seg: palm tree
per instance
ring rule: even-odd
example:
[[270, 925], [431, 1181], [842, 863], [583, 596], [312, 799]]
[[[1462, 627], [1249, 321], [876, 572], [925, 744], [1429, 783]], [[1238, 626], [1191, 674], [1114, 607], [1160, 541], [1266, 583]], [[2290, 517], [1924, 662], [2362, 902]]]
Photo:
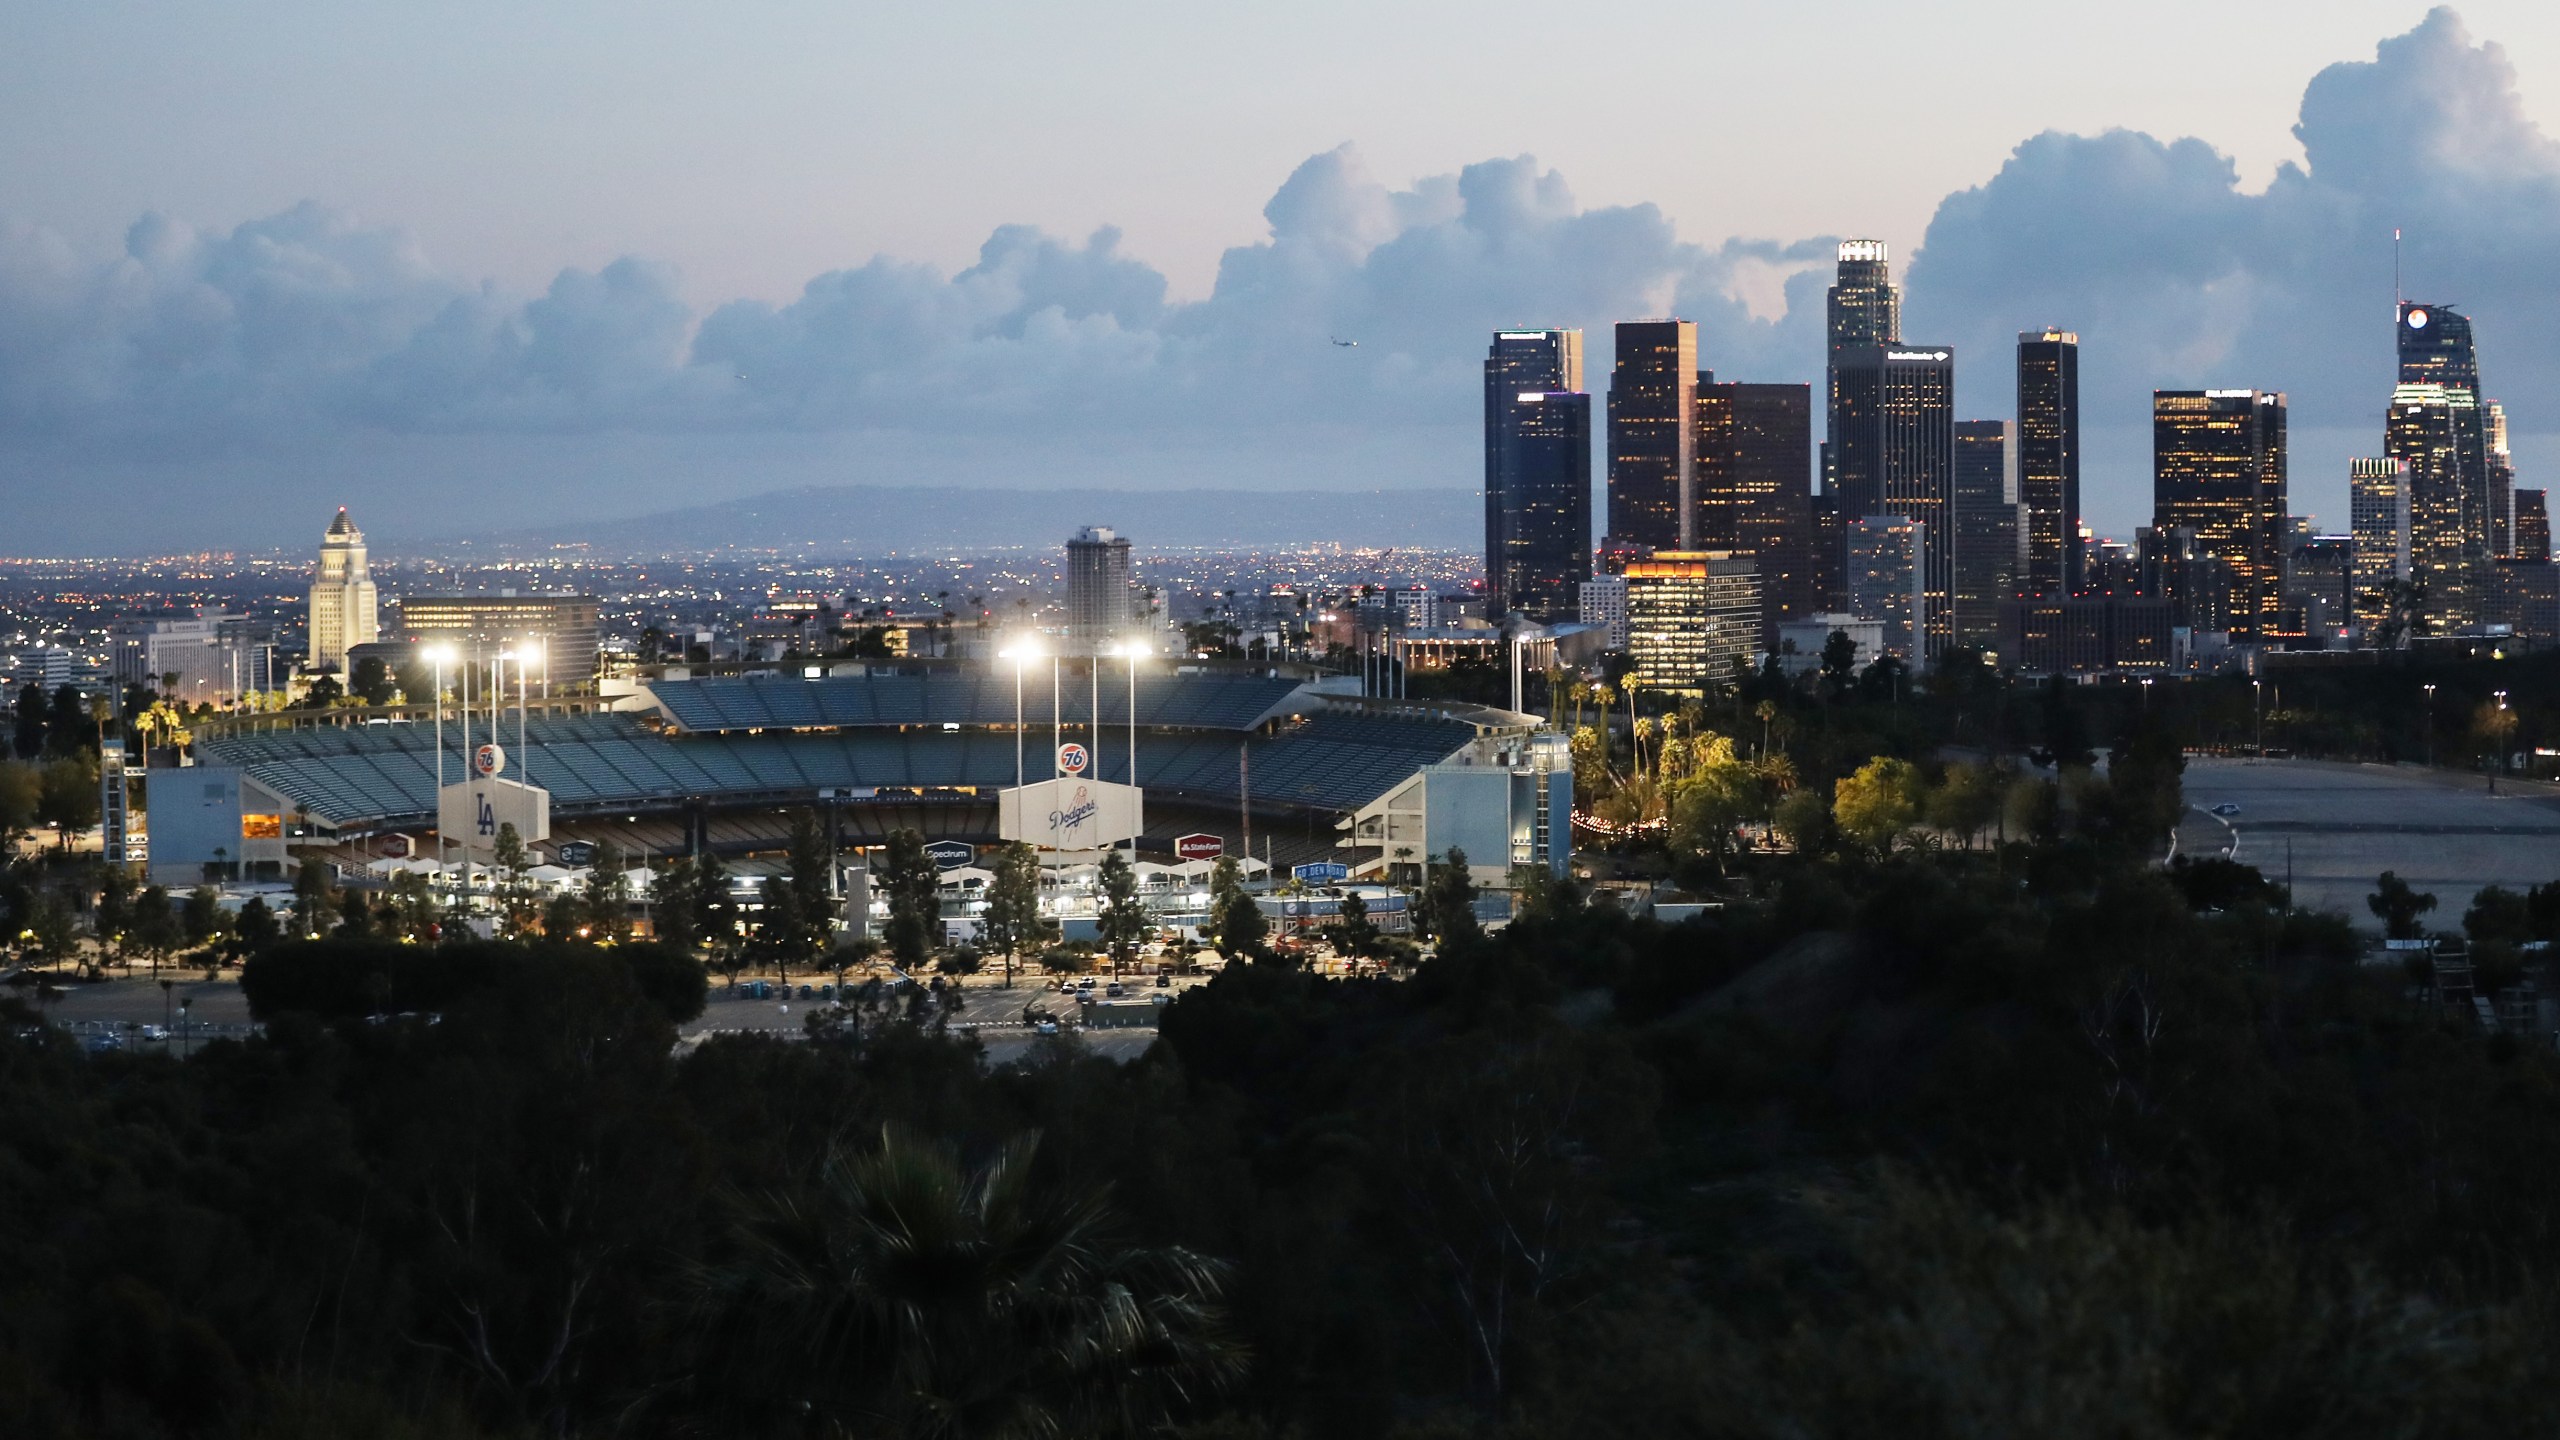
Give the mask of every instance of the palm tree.
[[750, 1403], [769, 1403], [825, 1433], [949, 1438], [1138, 1432], [1161, 1428], [1177, 1407], [1220, 1387], [1241, 1373], [1242, 1353], [1223, 1336], [1223, 1266], [1179, 1248], [1135, 1246], [1120, 1240], [1104, 1193], [1067, 1194], [1034, 1178], [1037, 1133], [1015, 1137], [982, 1166], [965, 1166], [954, 1147], [890, 1128], [869, 1153], [830, 1152], [807, 1190], [744, 1203], [732, 1233], [733, 1259], [700, 1275], [699, 1293], [717, 1322], [712, 1339], [748, 1370]]

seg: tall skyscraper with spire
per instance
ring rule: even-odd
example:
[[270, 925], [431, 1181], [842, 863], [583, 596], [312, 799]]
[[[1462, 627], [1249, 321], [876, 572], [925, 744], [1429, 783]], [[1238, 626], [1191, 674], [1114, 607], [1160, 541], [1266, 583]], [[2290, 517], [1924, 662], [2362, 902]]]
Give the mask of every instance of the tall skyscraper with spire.
[[379, 639], [376, 584], [370, 576], [365, 540], [342, 506], [324, 535], [317, 571], [309, 593], [309, 668], [345, 674], [350, 648]]
[[[2462, 564], [2480, 571], [2509, 545], [2509, 517], [2492, 475], [2489, 417], [2480, 390], [2480, 375], [2472, 320], [2447, 306], [2402, 301], [2395, 330], [2400, 386], [2441, 386], [2452, 429], [2451, 482], [2458, 507]], [[2413, 520], [2426, 501], [2422, 490], [2413, 494]], [[2480, 618], [2475, 613], [2461, 623]]]
[[2020, 586], [2029, 595], [2068, 596], [2082, 588], [2079, 404], [2077, 388], [2078, 336], [2071, 331], [2049, 328], [2019, 334], [2017, 354], [2017, 452], [2018, 500], [2027, 508], [2026, 563]]
[[1583, 387], [1582, 332], [1568, 329], [1496, 332], [1485, 365], [1486, 476], [1485, 481], [1486, 571], [1489, 594], [1498, 614], [1517, 612], [1542, 622], [1570, 618], [1578, 609], [1579, 586], [1591, 576], [1590, 405]]
[[1615, 357], [1608, 398], [1608, 528], [1613, 544], [1683, 551], [1693, 549], [1695, 515], [1694, 412], [1698, 381], [1695, 323], [1675, 319], [1618, 323], [1615, 328]]

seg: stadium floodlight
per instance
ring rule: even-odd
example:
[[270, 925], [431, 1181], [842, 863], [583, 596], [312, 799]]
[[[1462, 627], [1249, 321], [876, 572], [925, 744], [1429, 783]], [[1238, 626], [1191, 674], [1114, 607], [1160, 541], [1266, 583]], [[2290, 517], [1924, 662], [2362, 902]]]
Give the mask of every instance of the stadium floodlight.
[[1140, 817], [1139, 773], [1137, 763], [1137, 731], [1136, 718], [1137, 700], [1136, 679], [1139, 663], [1150, 652], [1143, 642], [1131, 639], [1115, 647], [1128, 663], [1128, 762], [1127, 782], [1131, 790], [1130, 805], [1129, 861], [1133, 873], [1138, 860]]

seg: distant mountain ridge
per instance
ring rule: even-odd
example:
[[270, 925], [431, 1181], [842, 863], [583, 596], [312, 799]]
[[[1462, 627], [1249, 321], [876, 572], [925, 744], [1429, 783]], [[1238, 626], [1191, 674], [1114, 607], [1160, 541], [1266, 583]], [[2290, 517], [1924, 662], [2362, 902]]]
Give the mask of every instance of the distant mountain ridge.
[[1481, 543], [1481, 498], [1469, 490], [1239, 492], [1226, 490], [1004, 489], [844, 486], [816, 486], [770, 492], [734, 500], [569, 528], [558, 526], [484, 537], [482, 542], [506, 546], [583, 544], [600, 551], [660, 554], [780, 548], [842, 557], [1058, 546], [1082, 525], [1109, 526], [1149, 549], [1254, 548], [1320, 544], [1471, 550]]

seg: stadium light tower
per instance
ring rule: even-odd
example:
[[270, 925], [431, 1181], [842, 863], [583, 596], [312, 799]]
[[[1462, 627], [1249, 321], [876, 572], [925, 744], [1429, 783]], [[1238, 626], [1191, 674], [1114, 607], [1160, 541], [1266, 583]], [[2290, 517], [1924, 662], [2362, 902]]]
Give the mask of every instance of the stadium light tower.
[[422, 655], [433, 667], [433, 685], [434, 737], [436, 753], [436, 799], [434, 809], [436, 814], [438, 879], [440, 884], [446, 881], [446, 835], [442, 822], [442, 798], [445, 788], [445, 752], [443, 743], [444, 685], [445, 668], [457, 657], [451, 644], [435, 644], [425, 648]]
[[1127, 782], [1132, 790], [1131, 829], [1129, 837], [1129, 858], [1133, 873], [1138, 859], [1139, 830], [1141, 822], [1136, 791], [1139, 783], [1137, 761], [1136, 681], [1139, 662], [1149, 652], [1142, 642], [1131, 640], [1123, 643], [1119, 648], [1128, 665], [1128, 767]]
[[519, 780], [530, 786], [530, 750], [527, 738], [528, 692], [528, 672], [534, 665], [542, 665], [545, 675], [545, 694], [547, 699], [547, 667], [544, 643], [539, 636], [527, 636], [519, 645], [517, 652], [519, 675]]
[[[1024, 675], [1029, 663], [1039, 658], [1041, 648], [1035, 639], [1023, 636], [1000, 650], [999, 657], [1012, 661], [1016, 677], [1016, 792], [1025, 784], [1024, 718]], [[1017, 792], [1017, 807], [1021, 799]]]

